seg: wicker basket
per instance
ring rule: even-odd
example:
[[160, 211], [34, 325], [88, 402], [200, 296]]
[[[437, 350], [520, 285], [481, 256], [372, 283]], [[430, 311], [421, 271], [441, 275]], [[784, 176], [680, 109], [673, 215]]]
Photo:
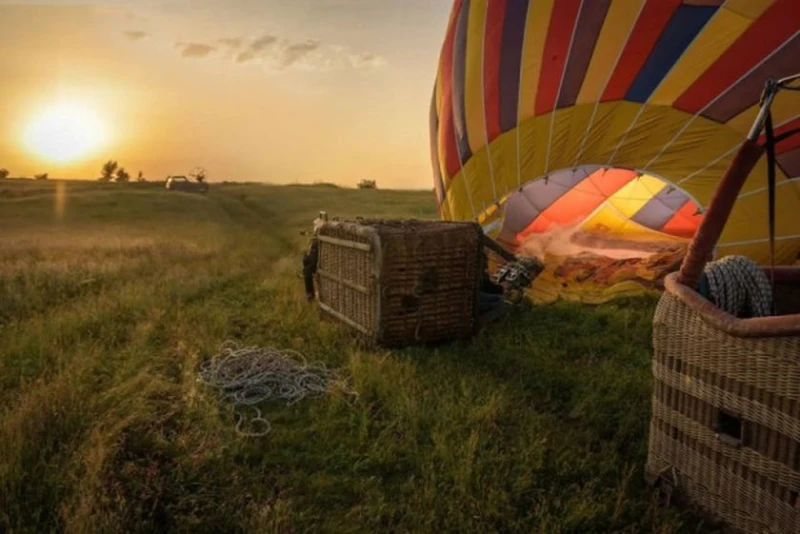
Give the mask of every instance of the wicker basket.
[[353, 222], [326, 222], [318, 232], [319, 254], [317, 277], [321, 310], [330, 316], [350, 326], [369, 342], [386, 346], [397, 346], [453, 340], [471, 336], [477, 328], [478, 295], [483, 267], [481, 242], [482, 230], [478, 224], [434, 221], [398, 220], [394, 221], [378, 220]]
[[718, 309], [694, 291], [678, 283], [674, 274], [667, 276], [666, 289], [659, 303], [654, 320], [654, 356], [652, 369], [655, 381], [648, 458], [646, 472], [651, 483], [661, 483], [667, 493], [675, 491], [736, 531], [751, 532], [800, 533], [800, 317], [800, 269], [776, 269], [776, 291], [778, 312], [785, 315], [754, 319], [738, 319]]

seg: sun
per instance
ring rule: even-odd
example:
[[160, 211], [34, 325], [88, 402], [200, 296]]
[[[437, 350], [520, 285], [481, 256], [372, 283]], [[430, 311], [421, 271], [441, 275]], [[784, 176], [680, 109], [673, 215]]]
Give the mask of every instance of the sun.
[[93, 109], [82, 103], [74, 101], [61, 101], [49, 105], [29, 122], [24, 132], [24, 142], [28, 149], [42, 158], [57, 163], [67, 163], [86, 157], [98, 149], [105, 143], [107, 134], [103, 123]]

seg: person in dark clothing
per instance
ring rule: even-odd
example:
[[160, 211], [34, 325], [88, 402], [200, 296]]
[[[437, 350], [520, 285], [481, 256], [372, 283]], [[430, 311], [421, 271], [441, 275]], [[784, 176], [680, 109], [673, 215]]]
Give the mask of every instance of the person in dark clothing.
[[[315, 298], [314, 278], [317, 272], [318, 259], [319, 253], [319, 246], [317, 236], [319, 230], [328, 218], [326, 211], [321, 211], [318, 216], [313, 222], [313, 230], [308, 248], [304, 254], [303, 259], [303, 275], [306, 294], [308, 302], [313, 302]], [[309, 235], [305, 231], [303, 235]]]
[[479, 291], [479, 315], [483, 318], [487, 318], [493, 315], [492, 312], [496, 312], [505, 306], [506, 302], [505, 293], [505, 288], [494, 281], [489, 273], [488, 264], [488, 258], [485, 252], [482, 255], [482, 274]]
[[312, 302], [315, 298], [314, 276], [317, 270], [318, 254], [318, 241], [316, 235], [311, 238], [308, 250], [305, 253], [303, 257], [303, 276], [305, 285], [305, 289], [308, 302]]

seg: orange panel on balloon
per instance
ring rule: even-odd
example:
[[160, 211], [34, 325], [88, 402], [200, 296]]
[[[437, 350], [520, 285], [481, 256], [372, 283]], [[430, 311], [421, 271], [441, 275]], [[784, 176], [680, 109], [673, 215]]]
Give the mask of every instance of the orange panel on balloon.
[[552, 225], [567, 226], [578, 223], [587, 217], [612, 195], [632, 180], [638, 175], [635, 171], [620, 169], [601, 169], [590, 175], [562, 196], [536, 217], [528, 227], [519, 234], [520, 238], [535, 233], [546, 232]]
[[702, 219], [702, 214], [697, 213], [698, 211], [697, 207], [693, 202], [689, 201], [680, 208], [676, 213], [664, 226], [662, 230], [665, 233], [681, 237], [691, 238], [697, 230]]

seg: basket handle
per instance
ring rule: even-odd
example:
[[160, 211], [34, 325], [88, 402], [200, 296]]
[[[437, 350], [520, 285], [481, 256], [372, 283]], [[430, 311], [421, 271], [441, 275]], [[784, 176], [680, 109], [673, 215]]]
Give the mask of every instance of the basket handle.
[[705, 215], [697, 231], [690, 244], [681, 266], [677, 280], [680, 284], [694, 288], [697, 284], [729, 217], [740, 191], [749, 175], [765, 150], [754, 141], [747, 139], [740, 148], [723, 177], [720, 181], [710, 201]]

